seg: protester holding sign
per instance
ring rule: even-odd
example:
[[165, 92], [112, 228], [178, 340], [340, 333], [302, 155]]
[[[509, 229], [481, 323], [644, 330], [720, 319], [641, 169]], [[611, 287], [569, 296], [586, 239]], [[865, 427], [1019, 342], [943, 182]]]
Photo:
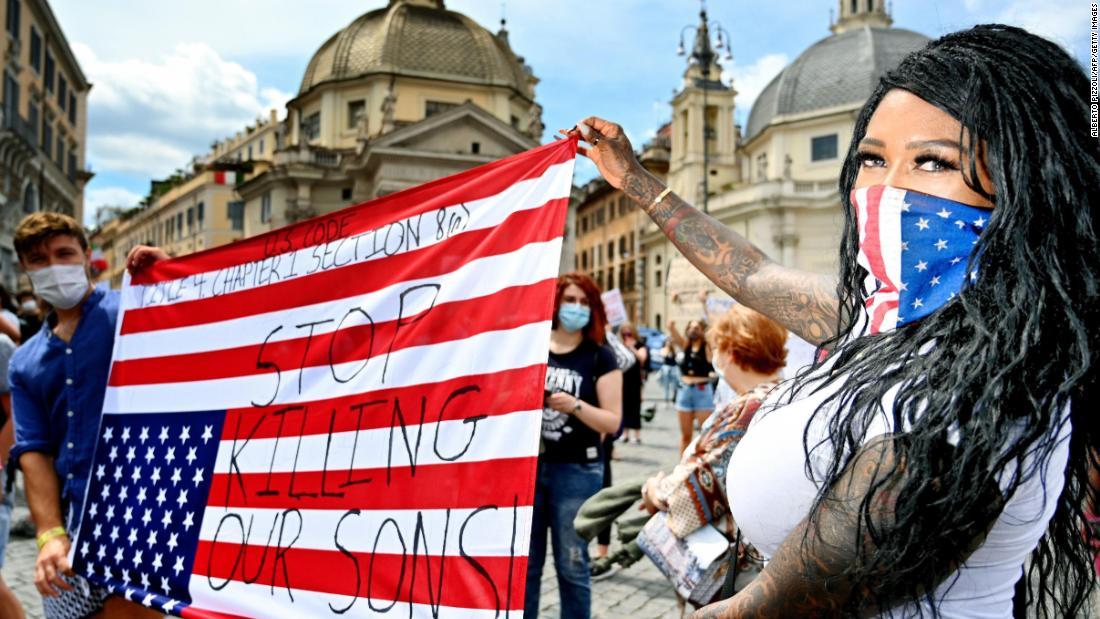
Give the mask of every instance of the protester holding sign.
[[[11, 459], [18, 462], [24, 473], [28, 501], [37, 532], [39, 553], [35, 568], [35, 584], [42, 596], [47, 619], [82, 618], [104, 609], [128, 617], [161, 616], [117, 597], [71, 573], [69, 564], [70, 532], [79, 527], [81, 506], [90, 470], [110, 364], [119, 302], [118, 293], [91, 286], [89, 275], [90, 248], [80, 224], [66, 215], [41, 211], [25, 217], [16, 231], [15, 246], [22, 267], [28, 272], [36, 294], [54, 308], [43, 323], [42, 329], [17, 350], [11, 361], [10, 381], [16, 441], [11, 451]], [[162, 250], [137, 247], [131, 255], [142, 265], [167, 257]]]
[[986, 24], [934, 40], [885, 74], [858, 115], [839, 184], [845, 219], [839, 281], [775, 263], [739, 234], [681, 200], [639, 164], [621, 126], [593, 117], [577, 125], [602, 176], [643, 208], [689, 260], [730, 296], [832, 352], [811, 371], [769, 396], [732, 457], [726, 486], [738, 488], [730, 509], [746, 540], [771, 559], [760, 576], [735, 597], [699, 611], [698, 617], [793, 616], [1011, 616], [1015, 583], [1029, 562], [1039, 607], [1061, 616], [1081, 616], [1095, 578], [1081, 528], [1093, 448], [1100, 442], [1100, 422], [1096, 415], [1100, 259], [1095, 192], [1100, 185], [1100, 145], [1089, 134], [1089, 83], [1079, 64], [1059, 46], [1018, 28]]
[[561, 601], [561, 618], [566, 619], [588, 619], [591, 608], [589, 557], [587, 543], [574, 531], [573, 522], [582, 503], [600, 489], [603, 478], [601, 435], [617, 432], [621, 422], [622, 376], [613, 353], [605, 346], [607, 321], [598, 287], [589, 276], [579, 273], [567, 273], [558, 278], [545, 389], [546, 394], [543, 412], [542, 441], [543, 448], [539, 456], [526, 584], [525, 617], [538, 617], [541, 577], [546, 555], [547, 528], [551, 536]]

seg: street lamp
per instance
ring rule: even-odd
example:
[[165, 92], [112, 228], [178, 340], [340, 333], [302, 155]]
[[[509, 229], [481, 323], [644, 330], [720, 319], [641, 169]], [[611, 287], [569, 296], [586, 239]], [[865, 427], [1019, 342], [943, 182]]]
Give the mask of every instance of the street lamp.
[[[711, 85], [709, 79], [711, 67], [719, 53], [724, 50], [723, 60], [733, 60], [730, 48], [730, 34], [716, 21], [708, 22], [705, 5], [701, 0], [700, 20], [697, 26], [687, 25], [681, 31], [677, 54], [683, 57], [686, 53], [684, 43], [686, 32], [693, 30], [695, 34], [694, 46], [688, 59], [689, 65], [699, 66], [703, 78], [695, 83], [703, 90], [703, 188], [702, 207], [704, 212], [708, 212], [709, 176], [709, 140], [712, 134], [707, 103], [707, 92]], [[712, 46], [711, 37], [712, 30], [715, 34], [715, 41]]]

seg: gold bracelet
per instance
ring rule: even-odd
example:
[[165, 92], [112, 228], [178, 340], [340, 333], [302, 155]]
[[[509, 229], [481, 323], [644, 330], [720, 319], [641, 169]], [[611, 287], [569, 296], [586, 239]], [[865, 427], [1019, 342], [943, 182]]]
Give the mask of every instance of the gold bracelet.
[[63, 536], [67, 536], [67, 532], [65, 528], [61, 526], [57, 526], [46, 531], [38, 535], [36, 539], [37, 548], [40, 550], [44, 547], [44, 545], [53, 539]]
[[663, 201], [664, 198], [672, 191], [670, 187], [666, 187], [654, 200], [651, 204], [651, 206], [655, 206]]

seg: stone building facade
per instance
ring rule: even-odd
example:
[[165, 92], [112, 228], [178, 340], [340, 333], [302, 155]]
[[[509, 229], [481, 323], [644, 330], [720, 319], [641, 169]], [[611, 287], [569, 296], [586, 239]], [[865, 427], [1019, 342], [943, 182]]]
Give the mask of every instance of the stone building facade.
[[14, 229], [25, 215], [42, 210], [66, 213], [81, 222], [83, 215], [83, 188], [92, 175], [86, 170], [85, 157], [87, 122], [87, 97], [91, 86], [78, 63], [54, 14], [45, 0], [5, 0], [0, 6], [5, 24], [5, 40], [0, 57], [3, 68], [3, 86], [0, 92], [0, 282], [10, 288], [17, 286], [17, 263], [12, 242]]

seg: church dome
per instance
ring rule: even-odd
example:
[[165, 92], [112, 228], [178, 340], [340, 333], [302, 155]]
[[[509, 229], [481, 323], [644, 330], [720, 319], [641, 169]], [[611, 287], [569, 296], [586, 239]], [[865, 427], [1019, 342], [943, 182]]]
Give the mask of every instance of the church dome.
[[929, 41], [928, 37], [912, 31], [898, 28], [864, 26], [847, 30], [818, 41], [806, 50], [767, 85], [755, 101], [749, 116], [745, 139], [752, 139], [780, 116], [803, 113], [847, 104], [862, 103], [870, 96], [882, 74], [894, 67], [908, 54], [923, 47]]
[[300, 96], [325, 83], [352, 79], [372, 74], [390, 74], [509, 87], [525, 98], [534, 99], [529, 70], [511, 50], [505, 33], [494, 35], [463, 14], [444, 9], [443, 1], [407, 0], [390, 0], [388, 7], [366, 13], [328, 39], [311, 58], [298, 91]]

